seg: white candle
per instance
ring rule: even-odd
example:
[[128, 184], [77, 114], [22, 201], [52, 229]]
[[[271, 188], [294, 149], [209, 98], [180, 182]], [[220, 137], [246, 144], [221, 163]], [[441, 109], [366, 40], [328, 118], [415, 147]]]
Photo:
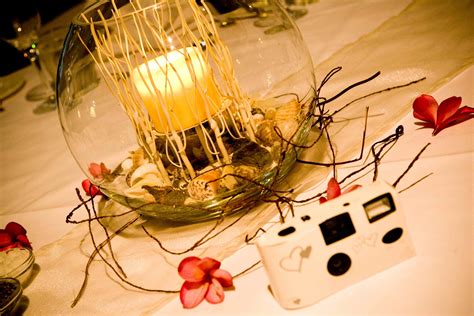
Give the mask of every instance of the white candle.
[[[220, 106], [220, 102], [215, 84], [212, 79], [199, 49], [195, 47], [189, 47], [185, 49], [177, 50], [143, 63], [133, 70], [132, 76], [135, 86], [145, 105], [156, 130], [161, 133], [168, 133], [172, 128], [176, 130], [185, 130], [195, 126], [204, 121], [217, 112]], [[202, 89], [204, 96], [197, 89], [198, 84]]]

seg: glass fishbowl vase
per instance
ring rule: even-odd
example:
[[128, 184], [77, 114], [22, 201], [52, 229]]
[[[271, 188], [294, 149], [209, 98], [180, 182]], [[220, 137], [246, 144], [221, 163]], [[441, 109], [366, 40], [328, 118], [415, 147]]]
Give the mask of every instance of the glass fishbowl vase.
[[86, 8], [73, 20], [65, 41], [58, 68], [57, 95], [59, 116], [67, 143], [80, 168], [106, 196], [143, 214], [167, 221], [190, 223], [207, 220], [249, 208], [265, 196], [290, 172], [297, 155], [311, 128], [315, 91], [315, 80], [311, 58], [298, 29], [278, 1], [268, 1], [263, 16], [274, 24], [270, 31], [259, 26], [260, 19], [250, 6], [238, 8], [251, 18], [240, 19], [230, 25], [219, 23], [220, 14], [207, 2], [186, 1], [102, 0]]

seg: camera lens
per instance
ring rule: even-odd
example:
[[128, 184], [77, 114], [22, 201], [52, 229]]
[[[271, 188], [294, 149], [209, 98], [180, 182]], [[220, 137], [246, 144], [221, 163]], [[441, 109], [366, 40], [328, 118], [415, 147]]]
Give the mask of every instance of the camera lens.
[[335, 254], [330, 258], [328, 262], [327, 267], [329, 273], [334, 276], [338, 276], [342, 275], [348, 271], [351, 265], [351, 260], [349, 256], [347, 254], [343, 253], [338, 253], [336, 254]]

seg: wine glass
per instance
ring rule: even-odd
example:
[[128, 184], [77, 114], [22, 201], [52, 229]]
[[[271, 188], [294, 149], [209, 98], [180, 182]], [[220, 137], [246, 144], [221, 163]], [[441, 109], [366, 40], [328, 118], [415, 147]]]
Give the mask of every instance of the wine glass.
[[1, 30], [0, 37], [13, 46], [19, 51], [33, 64], [38, 71], [42, 82], [41, 87], [34, 87], [35, 92], [43, 101], [34, 111], [38, 113], [54, 110], [56, 106], [56, 102], [54, 92], [51, 86], [44, 84], [45, 80], [45, 74], [40, 63], [38, 46], [39, 40], [38, 31], [41, 24], [41, 19], [37, 7], [33, 1], [20, 1], [16, 0], [8, 3], [2, 15], [2, 20], [3, 27]]

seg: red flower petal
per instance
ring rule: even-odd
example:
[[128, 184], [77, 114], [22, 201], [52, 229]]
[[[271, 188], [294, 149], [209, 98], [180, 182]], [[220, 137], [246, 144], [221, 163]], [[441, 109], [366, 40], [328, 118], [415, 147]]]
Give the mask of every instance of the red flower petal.
[[336, 179], [335, 178], [331, 178], [328, 183], [327, 190], [327, 200], [330, 200], [335, 198], [341, 195], [341, 192], [340, 187]]
[[185, 280], [191, 282], [198, 282], [202, 281], [205, 277], [206, 275], [204, 271], [198, 266], [198, 264], [201, 260], [200, 258], [193, 256], [192, 256], [184, 259], [183, 259], [179, 265], [178, 270], [179, 275]]
[[222, 286], [219, 282], [219, 281], [213, 278], [210, 285], [209, 284], [209, 288], [205, 297], [208, 302], [212, 304], [214, 304], [221, 303], [224, 299], [224, 290]]
[[19, 242], [22, 247], [31, 248], [32, 248], [31, 244], [28, 239], [26, 235], [20, 235], [16, 237], [17, 242]]
[[446, 120], [456, 113], [461, 104], [463, 98], [459, 97], [455, 97], [453, 96], [441, 102], [441, 103], [438, 108], [437, 113], [436, 127], [438, 127], [443, 124]]
[[9, 245], [13, 242], [12, 237], [8, 232], [2, 229], [1, 231], [0, 229], [0, 248], [1, 248], [5, 247]]
[[91, 183], [89, 179], [86, 179], [82, 181], [82, 187], [86, 194], [86, 195], [94, 197], [95, 196], [101, 193], [99, 188]]
[[321, 204], [325, 203], [326, 201], [327, 203], [327, 199], [324, 197], [320, 197], [319, 202]]
[[10, 222], [6, 225], [5, 230], [6, 231], [14, 237], [18, 236], [19, 235], [25, 235], [27, 232], [25, 228], [21, 225], [15, 222]]
[[205, 282], [189, 282], [187, 281], [183, 283], [180, 292], [180, 300], [184, 308], [193, 308], [201, 303], [206, 295], [209, 287], [209, 283]]
[[233, 286], [233, 278], [231, 274], [228, 271], [220, 269], [212, 270], [210, 274], [212, 278], [217, 280], [224, 288], [231, 287]]
[[474, 117], [474, 108], [468, 107], [469, 106], [464, 106], [456, 111], [456, 113], [448, 118], [438, 126], [437, 126], [433, 132], [433, 135], [435, 135], [445, 128], [455, 125], [470, 119]]
[[418, 119], [436, 124], [437, 118], [437, 114], [438, 104], [432, 96], [423, 94], [415, 99], [413, 103], [413, 111], [414, 117]]
[[220, 262], [214, 259], [207, 257], [199, 261], [198, 265], [206, 274], [210, 273], [211, 270], [214, 270], [219, 268], [221, 264]]

